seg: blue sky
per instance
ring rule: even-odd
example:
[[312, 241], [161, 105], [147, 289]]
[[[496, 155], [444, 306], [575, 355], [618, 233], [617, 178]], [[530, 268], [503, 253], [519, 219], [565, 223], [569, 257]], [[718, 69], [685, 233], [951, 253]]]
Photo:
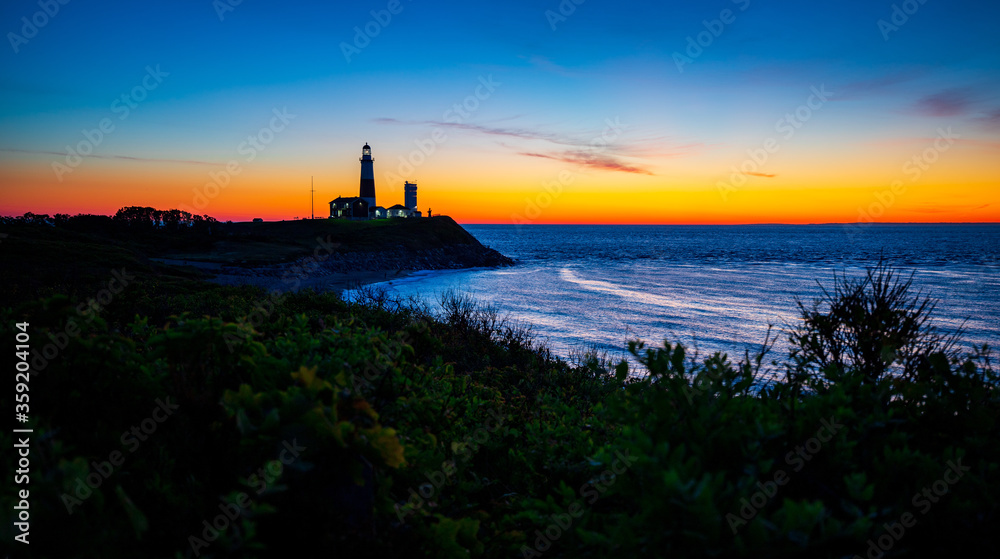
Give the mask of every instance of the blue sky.
[[[389, 1], [357, 2], [176, 1], [40, 3], [58, 7], [58, 14], [42, 17], [39, 1], [6, 1], [0, 15], [6, 37], [0, 103], [0, 164], [46, 163], [104, 117], [114, 117], [113, 101], [142, 83], [149, 67], [168, 74], [95, 150], [102, 156], [224, 164], [241, 140], [267, 122], [273, 107], [284, 107], [297, 116], [294, 129], [270, 146], [261, 160], [322, 174], [326, 157], [341, 158], [344, 173], [364, 140], [376, 147], [376, 156], [396, 161], [441, 123], [448, 108], [469, 98], [485, 77], [500, 85], [454, 128], [437, 157], [459, 167], [462, 160], [532, 168], [543, 159], [564, 163], [602, 131], [606, 119], [618, 119], [625, 128], [608, 151], [584, 165], [597, 171], [667, 177], [676, 159], [705, 156], [703, 181], [692, 179], [692, 189], [711, 184], [730, 160], [769, 134], [776, 120], [808, 99], [810, 88], [824, 85], [834, 93], [836, 112], [795, 139], [807, 158], [827, 149], [849, 154], [852, 141], [891, 142], [899, 138], [927, 136], [939, 124], [961, 125], [966, 137], [994, 143], [1000, 130], [1000, 3], [945, 0], [805, 2], [751, 0], [699, 2], [518, 1], [499, 3]], [[30, 39], [24, 32], [24, 18], [46, 21]], [[892, 29], [894, 6], [914, 12]], [[443, 161], [420, 172], [432, 178], [443, 172]], [[693, 172], [679, 167], [671, 188]], [[510, 176], [510, 183], [530, 178], [528, 171]], [[356, 28], [377, 32], [357, 40]], [[703, 46], [687, 49], [701, 35]], [[345, 57], [344, 44], [357, 48]]]

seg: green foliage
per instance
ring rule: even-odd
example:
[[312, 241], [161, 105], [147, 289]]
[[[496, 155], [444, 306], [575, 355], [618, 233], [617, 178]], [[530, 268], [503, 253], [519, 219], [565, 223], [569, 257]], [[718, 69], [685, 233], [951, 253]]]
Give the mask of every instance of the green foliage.
[[[32, 523], [60, 527], [60, 537], [33, 542], [42, 555], [82, 557], [194, 556], [192, 544], [229, 504], [241, 502], [239, 513], [197, 551], [201, 557], [257, 557], [304, 554], [325, 548], [346, 556], [511, 557], [707, 556], [864, 557], [870, 541], [909, 513], [918, 521], [894, 546], [892, 553], [937, 552], [957, 542], [968, 551], [991, 545], [1000, 502], [997, 373], [988, 347], [959, 357], [941, 335], [927, 331], [930, 302], [914, 302], [903, 283], [878, 267], [860, 284], [841, 284], [823, 307], [803, 308], [803, 328], [792, 334], [794, 350], [785, 363], [766, 369], [770, 335], [759, 353], [734, 363], [721, 353], [698, 359], [679, 345], [628, 345], [644, 376], [593, 352], [566, 363], [535, 344], [529, 329], [466, 297], [450, 293], [438, 318], [416, 302], [392, 300], [374, 291], [350, 304], [335, 295], [304, 292], [275, 297], [250, 288], [179, 291], [165, 297], [141, 282], [133, 299], [85, 317], [62, 295], [3, 310], [4, 326], [30, 316], [33, 341], [60, 340], [61, 349], [31, 379], [32, 409]], [[117, 450], [123, 458], [95, 488], [85, 484]], [[164, 421], [146, 422], [165, 398], [178, 406]], [[156, 430], [133, 445], [127, 435], [145, 422]], [[0, 493], [0, 506], [11, 512], [16, 497], [9, 483]], [[73, 320], [80, 333], [59, 338]], [[4, 453], [3, 466], [14, 470], [13, 454]], [[0, 444], [15, 443], [5, 431]]]
[[800, 301], [798, 305], [803, 319], [802, 326], [791, 335], [795, 348], [792, 358], [800, 372], [816, 377], [815, 382], [834, 381], [846, 372], [857, 375], [866, 383], [875, 384], [889, 375], [909, 380], [936, 353], [955, 358], [955, 343], [961, 331], [950, 334], [941, 333], [929, 323], [935, 304], [929, 297], [911, 296], [912, 274], [906, 281], [898, 279], [898, 273], [890, 268], [883, 258], [860, 280], [836, 279], [833, 293], [823, 289], [824, 296], [809, 309]]

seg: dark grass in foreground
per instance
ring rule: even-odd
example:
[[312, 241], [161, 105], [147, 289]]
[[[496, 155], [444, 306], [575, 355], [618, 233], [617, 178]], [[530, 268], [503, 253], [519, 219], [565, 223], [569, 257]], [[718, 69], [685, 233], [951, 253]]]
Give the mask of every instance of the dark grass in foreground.
[[[68, 296], [47, 297], [4, 312], [5, 339], [12, 339], [15, 321], [30, 320], [33, 347], [60, 346], [53, 358], [41, 358], [32, 377], [32, 550], [40, 557], [285, 557], [323, 553], [348, 557], [422, 556], [435, 557], [877, 557], [994, 552], [1000, 493], [997, 372], [985, 352], [961, 357], [921, 319], [929, 311], [880, 265], [865, 282], [838, 284], [829, 300], [815, 309], [803, 306], [803, 328], [792, 335], [794, 353], [776, 364], [748, 355], [738, 364], [719, 354], [694, 363], [679, 345], [629, 348], [646, 369], [638, 379], [626, 367], [591, 358], [570, 366], [534, 343], [528, 330], [459, 295], [445, 300], [443, 317], [372, 290], [353, 304], [331, 294], [298, 293], [275, 296], [250, 288], [179, 288], [163, 296], [145, 275], [108, 304], [85, 315]], [[0, 504], [9, 516], [15, 504], [14, 486], [5, 483]], [[168, 415], [153, 410], [168, 400], [177, 407]], [[131, 432], [151, 417], [153, 432]], [[13, 541], [12, 522], [4, 522], [4, 541]], [[3, 467], [14, 470], [14, 454], [6, 452]], [[2, 433], [0, 444], [12, 449], [11, 433]], [[79, 335], [65, 335], [69, 321], [77, 324]], [[760, 384], [765, 375], [785, 380]]]

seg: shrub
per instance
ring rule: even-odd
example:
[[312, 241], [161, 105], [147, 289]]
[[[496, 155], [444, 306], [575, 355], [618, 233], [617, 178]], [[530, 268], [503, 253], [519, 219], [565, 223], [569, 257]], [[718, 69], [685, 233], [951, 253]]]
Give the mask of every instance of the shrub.
[[931, 355], [942, 353], [951, 359], [957, 356], [955, 343], [962, 329], [950, 334], [940, 332], [931, 322], [931, 316], [936, 304], [930, 298], [911, 293], [913, 275], [903, 281], [883, 258], [860, 279], [834, 278], [834, 292], [823, 289], [823, 296], [808, 309], [802, 301], [797, 301], [803, 323], [790, 337], [795, 350], [791, 357], [798, 371], [821, 380], [835, 380], [846, 371], [851, 370], [861, 375], [864, 383], [875, 384], [890, 374], [912, 379], [918, 368], [926, 365]]

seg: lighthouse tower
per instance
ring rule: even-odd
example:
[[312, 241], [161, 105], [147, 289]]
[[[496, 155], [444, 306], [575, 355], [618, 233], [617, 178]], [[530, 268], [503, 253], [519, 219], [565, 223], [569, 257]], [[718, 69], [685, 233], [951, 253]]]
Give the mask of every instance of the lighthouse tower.
[[371, 147], [366, 143], [363, 147], [362, 156], [359, 160], [361, 164], [360, 189], [359, 197], [365, 200], [368, 204], [368, 208], [374, 208], [376, 204], [375, 184], [374, 177], [373, 164], [374, 160], [371, 155]]

